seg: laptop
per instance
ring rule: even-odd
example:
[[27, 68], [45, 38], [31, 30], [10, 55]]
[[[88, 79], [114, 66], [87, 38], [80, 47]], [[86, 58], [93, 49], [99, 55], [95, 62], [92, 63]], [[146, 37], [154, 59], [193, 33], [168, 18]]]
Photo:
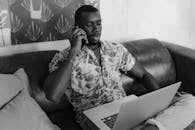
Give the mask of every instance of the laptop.
[[181, 82], [178, 82], [163, 88], [157, 90], [138, 97], [134, 95], [130, 95], [119, 100], [89, 109], [83, 112], [83, 114], [87, 117], [88, 121], [86, 122], [85, 122], [87, 129], [98, 130], [127, 130], [136, 128], [138, 125], [142, 123], [147, 119], [154, 116], [155, 115], [169, 106], [172, 100], [175, 95], [181, 84]]

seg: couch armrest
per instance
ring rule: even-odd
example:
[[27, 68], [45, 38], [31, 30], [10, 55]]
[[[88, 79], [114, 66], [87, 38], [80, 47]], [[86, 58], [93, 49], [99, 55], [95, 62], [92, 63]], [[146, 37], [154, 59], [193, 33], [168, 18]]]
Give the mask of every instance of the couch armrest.
[[195, 79], [194, 81], [195, 73], [195, 50], [178, 45], [166, 42], [162, 42], [168, 49], [175, 63], [176, 71], [176, 80], [178, 81], [182, 81], [182, 85], [181, 90], [195, 95]]

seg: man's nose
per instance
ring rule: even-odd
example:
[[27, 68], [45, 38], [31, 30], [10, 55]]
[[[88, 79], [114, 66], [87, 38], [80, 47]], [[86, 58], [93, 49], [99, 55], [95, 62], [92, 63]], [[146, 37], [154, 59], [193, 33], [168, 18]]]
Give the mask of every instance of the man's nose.
[[93, 26], [93, 30], [99, 30], [100, 28], [101, 27], [97, 24], [94, 24]]
[[98, 29], [97, 24], [94, 24], [93, 26], [93, 30], [97, 30]]

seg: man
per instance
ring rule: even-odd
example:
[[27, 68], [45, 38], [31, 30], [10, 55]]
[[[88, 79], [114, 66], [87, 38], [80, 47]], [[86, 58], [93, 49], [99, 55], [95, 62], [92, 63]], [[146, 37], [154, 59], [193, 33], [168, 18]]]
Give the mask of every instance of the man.
[[[124, 47], [120, 44], [105, 42], [100, 41], [101, 30], [102, 28], [101, 23], [101, 19], [99, 11], [95, 8], [88, 5], [86, 5], [81, 7], [76, 11], [75, 16], [75, 27], [72, 33], [72, 36], [70, 40], [71, 44], [71, 48], [69, 48], [61, 52], [56, 54], [52, 60], [49, 66], [51, 74], [50, 74], [45, 83], [44, 88], [48, 99], [55, 102], [60, 102], [65, 93], [65, 95], [74, 107], [77, 114], [77, 120], [81, 127], [84, 120], [80, 113], [87, 109], [125, 97], [126, 95], [121, 83], [120, 78], [121, 73], [124, 73], [128, 76], [134, 77], [144, 84], [149, 93], [150, 92], [160, 88], [154, 78], [146, 71]], [[173, 130], [173, 124], [168, 123], [167, 124], [167, 120], [173, 114], [169, 114], [169, 117], [167, 113], [174, 111], [176, 109], [180, 113], [179, 109], [174, 107], [170, 107], [164, 114], [159, 114], [156, 118], [148, 120], [146, 124], [142, 129], [145, 130], [156, 130], [166, 128]], [[193, 96], [189, 95], [186, 98], [190, 105], [187, 105], [181, 109], [185, 110], [193, 110], [195, 114], [195, 108], [190, 107], [195, 103]], [[191, 116], [189, 120], [182, 120], [187, 126], [193, 120], [195, 116]], [[179, 116], [172, 116], [175, 118], [171, 118], [172, 123], [180, 116], [178, 113]], [[178, 128], [181, 128], [180, 124]]]

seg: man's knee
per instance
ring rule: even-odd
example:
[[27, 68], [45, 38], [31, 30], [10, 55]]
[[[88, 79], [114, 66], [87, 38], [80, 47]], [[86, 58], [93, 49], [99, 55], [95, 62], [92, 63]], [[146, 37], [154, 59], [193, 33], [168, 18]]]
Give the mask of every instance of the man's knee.
[[191, 94], [184, 93], [186, 94], [181, 94], [177, 100], [177, 101], [176, 105], [178, 102], [178, 104], [186, 106], [184, 105], [188, 105], [189, 107], [193, 107], [191, 108], [195, 110], [195, 96], [194, 96]]

